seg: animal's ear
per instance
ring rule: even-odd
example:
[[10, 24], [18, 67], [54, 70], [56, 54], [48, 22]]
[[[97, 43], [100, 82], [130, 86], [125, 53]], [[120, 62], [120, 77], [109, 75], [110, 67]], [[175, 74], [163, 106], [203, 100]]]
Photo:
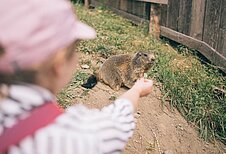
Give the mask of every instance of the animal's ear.
[[140, 52], [137, 52], [137, 56], [142, 56], [142, 52], [138, 51]]

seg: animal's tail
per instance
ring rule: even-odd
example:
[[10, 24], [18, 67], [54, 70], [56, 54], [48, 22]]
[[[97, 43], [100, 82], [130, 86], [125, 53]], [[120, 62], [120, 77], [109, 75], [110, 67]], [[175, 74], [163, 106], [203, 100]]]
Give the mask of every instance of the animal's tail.
[[92, 89], [97, 83], [98, 81], [96, 76], [95, 75], [91, 75], [84, 84], [80, 85], [83, 87], [88, 89]]

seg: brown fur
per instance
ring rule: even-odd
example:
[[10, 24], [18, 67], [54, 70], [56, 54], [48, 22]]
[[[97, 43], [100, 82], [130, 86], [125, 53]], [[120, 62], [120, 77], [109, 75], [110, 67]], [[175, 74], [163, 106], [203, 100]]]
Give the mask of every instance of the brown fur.
[[128, 54], [111, 56], [110, 58], [106, 60], [102, 66], [96, 74], [97, 78], [102, 81], [106, 84], [110, 86], [113, 90], [119, 90], [121, 86], [125, 86], [129, 88], [131, 88], [136, 80], [141, 77], [143, 77], [145, 72], [152, 66], [154, 59], [154, 54], [148, 54], [144, 52], [139, 52], [134, 55], [130, 55]]

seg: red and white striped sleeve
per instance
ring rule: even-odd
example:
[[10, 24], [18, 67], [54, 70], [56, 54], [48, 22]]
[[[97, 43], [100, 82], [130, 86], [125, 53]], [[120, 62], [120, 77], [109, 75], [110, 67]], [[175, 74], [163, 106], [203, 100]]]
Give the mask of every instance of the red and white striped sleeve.
[[13, 146], [9, 149], [8, 154], [31, 154], [29, 153], [37, 154], [63, 154], [113, 154], [122, 152], [129, 138], [132, 136], [135, 125], [133, 113], [133, 107], [131, 102], [127, 100], [123, 99], [118, 99], [113, 103], [105, 107], [101, 110], [95, 109], [89, 109], [81, 105], [78, 105], [68, 108], [65, 113], [59, 116], [55, 121], [55, 122], [39, 130], [33, 135], [27, 137], [20, 142], [17, 146]]

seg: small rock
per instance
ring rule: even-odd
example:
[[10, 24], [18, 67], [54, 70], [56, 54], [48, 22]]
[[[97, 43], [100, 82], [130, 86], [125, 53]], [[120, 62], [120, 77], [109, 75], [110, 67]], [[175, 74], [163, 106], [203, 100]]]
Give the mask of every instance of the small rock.
[[82, 66], [81, 64], [81, 68], [85, 69], [89, 69], [90, 67], [90, 66], [86, 64], [83, 64]]
[[135, 119], [137, 119], [141, 116], [138, 114], [136, 114], [134, 115]]
[[142, 112], [138, 110], [137, 113], [138, 114], [140, 115], [141, 113]]
[[135, 118], [139, 118], [141, 116], [141, 112], [139, 111], [137, 111], [134, 116]]
[[171, 150], [166, 150], [162, 153], [165, 154], [173, 154], [173, 151]]
[[184, 129], [181, 124], [179, 124], [175, 126], [178, 130], [183, 131], [184, 131]]

